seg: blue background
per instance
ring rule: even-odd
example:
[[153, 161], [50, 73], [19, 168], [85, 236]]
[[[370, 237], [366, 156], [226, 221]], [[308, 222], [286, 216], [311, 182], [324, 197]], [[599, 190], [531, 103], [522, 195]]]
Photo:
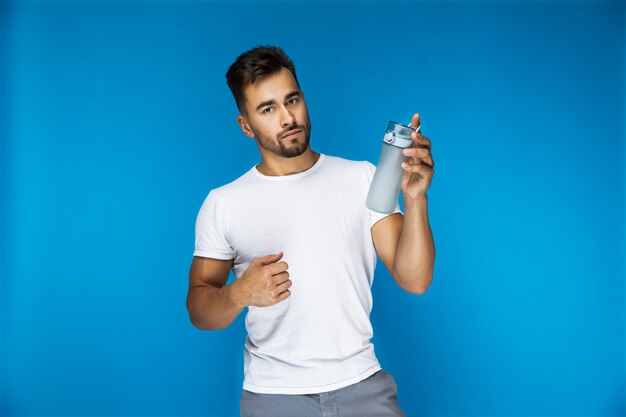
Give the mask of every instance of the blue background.
[[437, 249], [434, 283], [423, 296], [409, 295], [396, 286], [379, 260], [374, 286], [374, 342], [381, 363], [398, 381], [400, 402], [408, 416], [626, 416], [626, 326], [624, 185], [626, 10], [623, 2], [248, 2], [10, 2], [1, 4], [0, 80], [1, 267], [0, 414], [4, 416], [237, 416], [243, 368], [243, 315], [227, 330], [206, 333], [191, 326], [185, 306], [197, 211], [209, 190], [234, 179], [259, 161], [258, 148], [236, 127], [236, 107], [225, 82], [225, 72], [236, 56], [251, 47], [266, 43], [282, 45], [294, 61], [312, 116], [312, 148], [319, 152], [376, 163], [387, 120], [409, 121], [413, 111], [422, 113], [423, 133], [432, 140], [436, 172], [429, 194], [429, 213]]

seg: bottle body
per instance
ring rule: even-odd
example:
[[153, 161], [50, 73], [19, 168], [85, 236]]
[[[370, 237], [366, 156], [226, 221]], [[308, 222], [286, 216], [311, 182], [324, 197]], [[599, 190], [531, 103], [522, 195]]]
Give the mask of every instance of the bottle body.
[[380, 155], [375, 174], [371, 183], [366, 201], [366, 205], [369, 209], [377, 212], [389, 214], [393, 212], [398, 202], [404, 170], [401, 164], [409, 159], [404, 155], [403, 149], [411, 146], [412, 142], [410, 134], [417, 129], [409, 127], [390, 121], [384, 138]]

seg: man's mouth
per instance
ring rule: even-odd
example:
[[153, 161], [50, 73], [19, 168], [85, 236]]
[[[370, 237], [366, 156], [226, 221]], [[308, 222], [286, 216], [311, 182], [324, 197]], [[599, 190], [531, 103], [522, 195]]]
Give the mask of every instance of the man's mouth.
[[287, 139], [292, 137], [301, 132], [303, 130], [299, 129], [295, 129], [289, 131], [282, 136], [283, 139]]

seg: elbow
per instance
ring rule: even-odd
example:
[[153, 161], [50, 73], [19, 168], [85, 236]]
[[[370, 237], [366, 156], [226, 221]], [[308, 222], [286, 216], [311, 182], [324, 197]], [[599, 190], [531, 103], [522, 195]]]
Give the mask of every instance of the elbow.
[[220, 316], [217, 312], [208, 308], [206, 304], [200, 299], [192, 297], [188, 297], [186, 304], [186, 308], [188, 313], [189, 319], [192, 325], [200, 330], [221, 330], [226, 328], [231, 324], [232, 320], [229, 321], [228, 318]]
[[190, 320], [192, 325], [200, 330], [221, 330], [227, 327], [227, 326], [217, 324], [206, 321], [202, 321], [197, 319], [194, 319], [192, 315], [190, 315]]
[[432, 274], [431, 276], [410, 281], [404, 281], [397, 280], [401, 288], [407, 292], [417, 295], [423, 295], [428, 289], [432, 282]]
[[209, 330], [205, 323], [200, 320], [188, 309], [189, 318], [192, 325], [198, 329], [201, 330]]
[[198, 321], [199, 320], [194, 320], [194, 319], [190, 314], [190, 321], [193, 326], [200, 330], [209, 330], [209, 329], [205, 324]]
[[420, 287], [416, 286], [414, 287], [403, 287], [404, 290], [412, 294], [417, 295], [423, 295], [426, 291], [428, 287], [429, 286], [424, 287]]
[[191, 307], [187, 306], [188, 313], [190, 321], [192, 325], [200, 330], [220, 330], [228, 327], [212, 321], [195, 311]]
[[190, 297], [187, 298], [186, 307], [189, 319], [192, 325], [200, 330], [208, 330], [205, 324], [201, 319], [200, 321], [200, 316], [195, 310], [194, 306], [191, 301]]

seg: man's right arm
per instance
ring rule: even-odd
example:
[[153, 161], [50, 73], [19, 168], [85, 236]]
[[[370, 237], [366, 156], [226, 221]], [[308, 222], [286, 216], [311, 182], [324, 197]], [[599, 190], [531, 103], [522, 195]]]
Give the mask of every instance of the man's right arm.
[[232, 300], [232, 285], [225, 285], [234, 260], [221, 260], [196, 256], [193, 260], [189, 275], [189, 286], [186, 304], [192, 324], [201, 330], [216, 330], [228, 327], [245, 307], [236, 305]]
[[210, 258], [194, 257], [189, 274], [189, 287], [187, 299], [187, 308], [192, 324], [202, 330], [216, 330], [228, 327], [247, 305], [262, 307], [272, 305], [282, 301], [290, 296], [289, 288], [292, 284], [287, 271], [288, 265], [285, 261], [278, 262], [284, 255], [280, 252], [254, 259], [240, 278], [230, 284], [226, 285], [230, 269], [233, 265], [233, 260], [221, 260]]

